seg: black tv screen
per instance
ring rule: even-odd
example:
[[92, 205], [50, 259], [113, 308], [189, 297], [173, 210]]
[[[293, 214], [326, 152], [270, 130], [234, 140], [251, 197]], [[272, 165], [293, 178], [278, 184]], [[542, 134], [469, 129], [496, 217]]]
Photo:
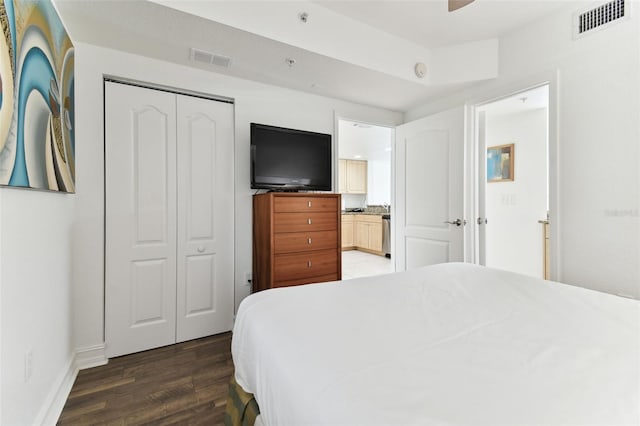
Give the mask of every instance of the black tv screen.
[[289, 190], [310, 190], [331, 191], [332, 169], [332, 150], [331, 135], [312, 132], [251, 123], [251, 189]]

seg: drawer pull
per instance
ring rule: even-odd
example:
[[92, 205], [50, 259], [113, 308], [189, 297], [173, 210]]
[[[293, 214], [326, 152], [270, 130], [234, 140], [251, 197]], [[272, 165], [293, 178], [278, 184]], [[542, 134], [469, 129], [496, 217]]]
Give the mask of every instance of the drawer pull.
[[312, 263], [311, 260], [308, 260], [308, 268], [311, 268], [312, 267]]
[[308, 208], [311, 208], [312, 206], [312, 201], [308, 201]]
[[310, 218], [308, 218], [308, 224], [311, 225], [312, 223], [312, 219]]
[[312, 240], [311, 237], [308, 237], [308, 244], [311, 245], [312, 244]]

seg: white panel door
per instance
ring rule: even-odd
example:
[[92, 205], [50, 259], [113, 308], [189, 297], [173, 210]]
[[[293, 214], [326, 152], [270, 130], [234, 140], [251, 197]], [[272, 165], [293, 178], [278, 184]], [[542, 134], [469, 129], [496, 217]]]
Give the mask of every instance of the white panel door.
[[105, 330], [108, 358], [174, 343], [175, 335], [176, 217], [176, 157], [175, 95], [153, 90], [107, 82], [105, 89], [105, 210], [106, 241], [105, 260]]
[[178, 228], [177, 263], [177, 342], [231, 330], [233, 323], [234, 291], [234, 252], [233, 105], [187, 96], [177, 96], [178, 172]]
[[[395, 249], [396, 267], [398, 271], [432, 264], [464, 260], [464, 219], [463, 215], [464, 199], [464, 109], [460, 107], [417, 120], [397, 127], [396, 132], [395, 180], [396, 206]], [[455, 222], [459, 219], [460, 226], [446, 222]]]

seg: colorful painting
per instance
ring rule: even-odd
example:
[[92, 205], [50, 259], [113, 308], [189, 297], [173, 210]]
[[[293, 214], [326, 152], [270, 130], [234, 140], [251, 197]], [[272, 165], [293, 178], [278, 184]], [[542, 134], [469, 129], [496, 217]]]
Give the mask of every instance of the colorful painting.
[[514, 144], [497, 146], [487, 148], [487, 182], [514, 181]]
[[66, 192], [75, 192], [74, 90], [74, 48], [53, 5], [50, 0], [0, 0], [0, 21], [2, 32], [0, 39], [0, 185]]

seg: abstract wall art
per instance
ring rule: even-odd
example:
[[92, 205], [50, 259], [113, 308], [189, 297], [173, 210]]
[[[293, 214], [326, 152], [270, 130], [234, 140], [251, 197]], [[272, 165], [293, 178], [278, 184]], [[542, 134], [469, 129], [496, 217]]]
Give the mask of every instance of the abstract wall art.
[[0, 36], [0, 185], [66, 192], [75, 192], [74, 84], [74, 47], [53, 5], [50, 0], [0, 0], [0, 21], [2, 32]]
[[487, 182], [495, 182], [514, 181], [514, 144], [509, 144], [507, 145], [501, 145], [487, 148]]

